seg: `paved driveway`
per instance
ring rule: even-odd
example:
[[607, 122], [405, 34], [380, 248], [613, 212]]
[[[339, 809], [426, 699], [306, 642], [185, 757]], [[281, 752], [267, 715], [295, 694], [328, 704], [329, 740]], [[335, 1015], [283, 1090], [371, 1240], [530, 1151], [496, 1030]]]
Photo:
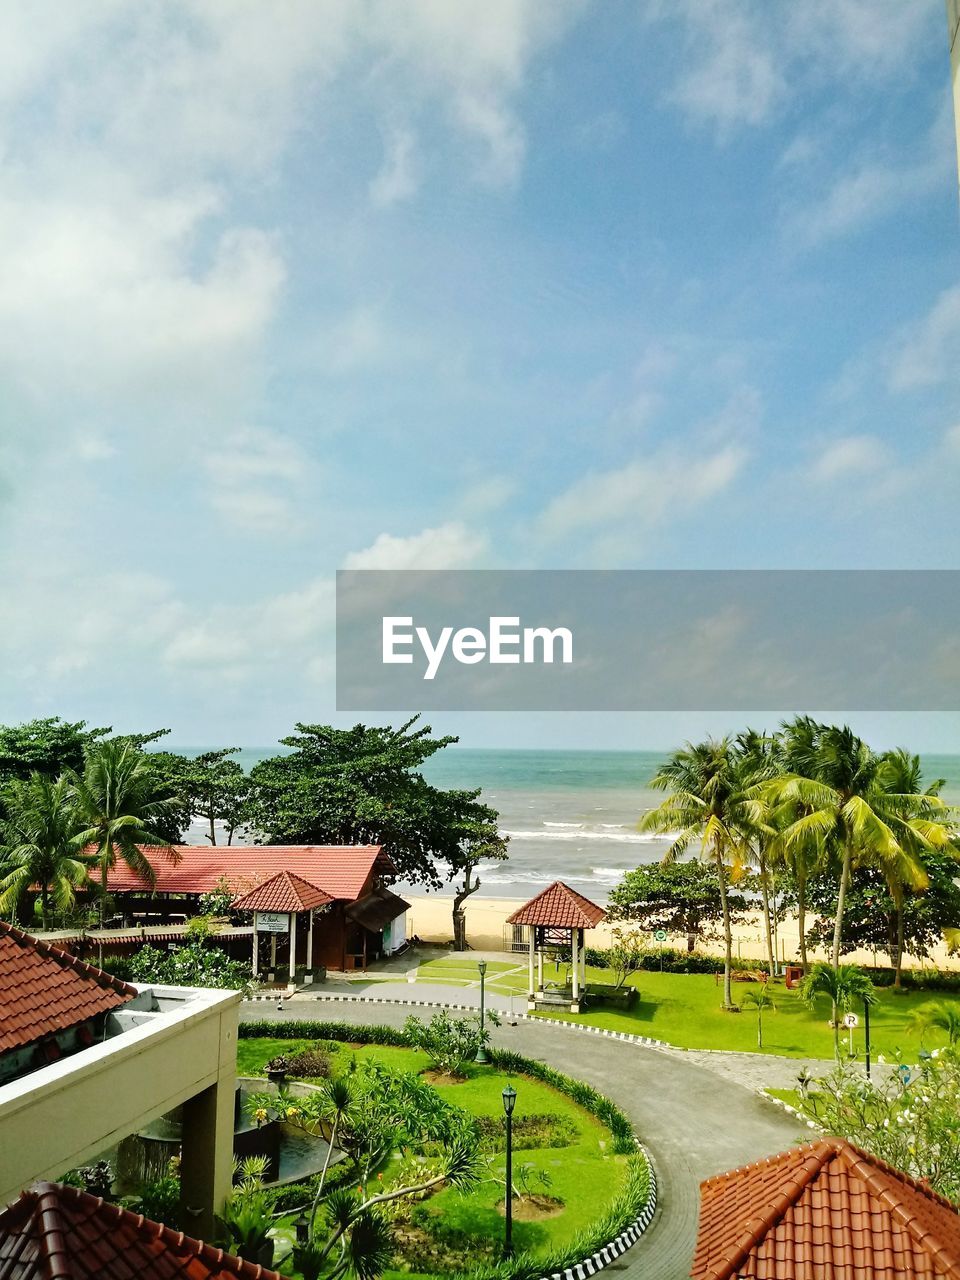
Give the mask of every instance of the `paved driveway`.
[[[506, 1023], [494, 1033], [495, 1043], [547, 1062], [566, 1073], [589, 1082], [616, 1102], [629, 1117], [655, 1161], [660, 1187], [658, 1213], [643, 1239], [605, 1272], [635, 1280], [681, 1280], [689, 1275], [696, 1233], [699, 1181], [707, 1176], [785, 1149], [801, 1138], [797, 1121], [747, 1088], [682, 1056], [571, 1030], [559, 1024], [519, 1023], [515, 1027]], [[358, 1005], [294, 999], [280, 1012], [273, 1003], [244, 1004], [241, 1015], [246, 1020], [286, 1020], [298, 1018], [400, 1026], [410, 1012], [426, 1013], [400, 1005]]]

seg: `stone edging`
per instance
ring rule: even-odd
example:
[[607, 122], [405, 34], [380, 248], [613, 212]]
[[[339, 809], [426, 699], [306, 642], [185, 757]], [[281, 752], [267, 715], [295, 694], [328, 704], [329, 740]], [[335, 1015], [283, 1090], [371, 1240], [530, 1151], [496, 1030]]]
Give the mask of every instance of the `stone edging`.
[[632, 1246], [648, 1228], [656, 1212], [658, 1187], [654, 1166], [649, 1154], [638, 1141], [637, 1146], [646, 1159], [649, 1172], [649, 1184], [647, 1201], [639, 1216], [614, 1239], [580, 1262], [541, 1278], [541, 1280], [585, 1280], [614, 1262]]
[[[675, 1051], [677, 1047], [654, 1038], [610, 1030], [586, 1024], [558, 1019], [542, 1018], [526, 1013], [514, 1013], [493, 1007], [492, 1011], [505, 1020], [530, 1022], [538, 1026], [552, 1026], [569, 1029], [648, 1047]], [[312, 1000], [340, 1003], [412, 1006], [478, 1013], [478, 1005], [466, 1005], [443, 1001], [431, 1001], [403, 998], [359, 996], [336, 993], [311, 995]], [[279, 993], [249, 995], [244, 998], [245, 1002], [284, 1003], [284, 997]]]
[[824, 1129], [814, 1121], [803, 1114], [800, 1110], [783, 1100], [772, 1095], [765, 1088], [761, 1088], [756, 1091], [759, 1096], [796, 1118], [808, 1128], [824, 1133]]

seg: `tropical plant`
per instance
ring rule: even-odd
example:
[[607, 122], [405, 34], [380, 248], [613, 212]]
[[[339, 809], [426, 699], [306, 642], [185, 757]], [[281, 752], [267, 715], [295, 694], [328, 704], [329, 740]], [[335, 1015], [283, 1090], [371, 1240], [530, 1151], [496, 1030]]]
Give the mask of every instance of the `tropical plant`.
[[271, 1198], [263, 1183], [267, 1168], [266, 1157], [252, 1156], [234, 1164], [235, 1186], [216, 1222], [217, 1228], [227, 1248], [241, 1258], [254, 1263], [269, 1266], [273, 1259], [274, 1243], [269, 1233], [273, 1224]]
[[[404, 1034], [409, 1045], [427, 1053], [435, 1070], [440, 1073], [455, 1077], [461, 1074], [463, 1066], [474, 1059], [480, 1047], [489, 1045], [490, 1033], [485, 1025], [482, 1029], [479, 1016], [455, 1018], [444, 1010], [434, 1015], [428, 1023], [414, 1016], [408, 1017], [404, 1025]], [[494, 1010], [486, 1010], [485, 1021], [498, 1026], [501, 1020]]]
[[26, 781], [12, 781], [3, 792], [3, 805], [8, 816], [2, 825], [3, 842], [7, 850], [0, 881], [0, 910], [14, 913], [22, 897], [34, 885], [39, 886], [42, 929], [50, 927], [50, 902], [60, 911], [67, 911], [74, 905], [77, 889], [88, 883], [89, 859], [84, 857], [72, 790], [66, 776], [54, 780], [36, 771]]
[[890, 881], [921, 890], [927, 883], [920, 856], [924, 849], [949, 847], [952, 836], [949, 811], [939, 795], [895, 792], [896, 771], [884, 757], [875, 755], [849, 728], [819, 724], [806, 716], [783, 726], [785, 774], [766, 783], [767, 801], [789, 816], [780, 835], [780, 845], [788, 851], [796, 844], [808, 854], [812, 844], [820, 861], [839, 866], [838, 896], [831, 955], [833, 966], [839, 965], [844, 907], [854, 865], [877, 865]]
[[753, 1006], [757, 1013], [757, 1047], [762, 1049], [762, 1022], [764, 1011], [775, 1011], [776, 1005], [773, 993], [766, 983], [747, 988], [740, 997], [741, 1005]]
[[144, 946], [130, 958], [126, 969], [129, 979], [135, 982], [233, 990], [248, 994], [252, 984], [252, 969], [247, 963], [232, 959], [218, 947], [194, 942], [165, 951], [151, 946]]
[[911, 1019], [911, 1029], [918, 1032], [922, 1038], [931, 1031], [942, 1031], [947, 1037], [948, 1043], [952, 1046], [960, 1042], [960, 1006], [951, 1001], [936, 1001], [926, 1003], [915, 1011]]
[[745, 794], [757, 797], [762, 802], [752, 807], [749, 834], [746, 846], [756, 864], [761, 897], [761, 905], [769, 976], [772, 980], [776, 975], [776, 952], [774, 935], [776, 911], [771, 905], [771, 898], [775, 897], [776, 887], [773, 852], [777, 833], [771, 814], [762, 801], [766, 784], [778, 773], [778, 754], [774, 738], [752, 729], [747, 729], [736, 737], [737, 765], [741, 775], [741, 785]]
[[725, 738], [688, 746], [672, 755], [649, 784], [655, 789], [671, 792], [661, 805], [645, 814], [639, 824], [641, 830], [675, 833], [675, 837], [664, 858], [667, 863], [681, 857], [693, 843], [699, 844], [699, 855], [714, 868], [720, 900], [725, 949], [723, 1008], [734, 1010], [731, 987], [732, 953], [732, 926], [728, 893], [730, 883], [741, 876], [754, 823], [751, 801], [744, 790], [744, 778], [730, 740]]
[[155, 780], [142, 753], [127, 740], [113, 739], [98, 745], [88, 754], [82, 774], [68, 775], [76, 797], [81, 831], [78, 838], [92, 851], [100, 877], [100, 928], [104, 926], [109, 874], [119, 858], [148, 887], [155, 883], [155, 871], [142, 846], [153, 846], [159, 854], [175, 861], [179, 858], [174, 849], [156, 834], [152, 824], [177, 803], [174, 798], [158, 794]]
[[[716, 925], [724, 919], [716, 875], [713, 866], [697, 861], [648, 864], [627, 872], [610, 894], [610, 919], [635, 922], [648, 931], [662, 930], [670, 934], [686, 935], [688, 953], [693, 953], [699, 941], [709, 941], [717, 937]], [[732, 924], [744, 920], [748, 905], [746, 897], [727, 886], [727, 907]]]
[[849, 1011], [855, 1002], [871, 1004], [876, 1001], [875, 991], [868, 975], [856, 966], [847, 964], [835, 966], [821, 962], [816, 964], [802, 982], [800, 990], [802, 998], [812, 1006], [821, 997], [830, 998], [832, 1011], [831, 1022], [834, 1035], [835, 1057], [840, 1062], [840, 1012]]

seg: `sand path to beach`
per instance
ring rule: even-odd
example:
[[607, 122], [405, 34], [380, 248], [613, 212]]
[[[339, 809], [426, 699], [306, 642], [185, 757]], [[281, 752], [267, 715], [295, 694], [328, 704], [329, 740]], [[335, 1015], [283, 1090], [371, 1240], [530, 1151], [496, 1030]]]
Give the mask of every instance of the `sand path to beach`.
[[[630, 1118], [655, 1163], [660, 1187], [657, 1213], [648, 1231], [624, 1256], [605, 1270], [607, 1274], [638, 1280], [684, 1280], [689, 1274], [696, 1235], [700, 1179], [780, 1151], [803, 1139], [801, 1123], [728, 1074], [704, 1067], [695, 1057], [580, 1032], [556, 1023], [542, 1024], [520, 1021], [511, 1026], [507, 1020], [494, 1034], [495, 1043], [540, 1060], [593, 1085], [615, 1101]], [[403, 1003], [336, 1003], [305, 994], [284, 1002], [281, 1012], [273, 1002], [244, 1003], [240, 1016], [245, 1020], [311, 1019], [400, 1026], [409, 1014], [429, 1012]], [[801, 1065], [797, 1059], [788, 1061], [794, 1078]], [[418, 984], [417, 999], [426, 996]], [[756, 1055], [728, 1055], [750, 1059]], [[771, 1066], [779, 1060], [764, 1058]]]

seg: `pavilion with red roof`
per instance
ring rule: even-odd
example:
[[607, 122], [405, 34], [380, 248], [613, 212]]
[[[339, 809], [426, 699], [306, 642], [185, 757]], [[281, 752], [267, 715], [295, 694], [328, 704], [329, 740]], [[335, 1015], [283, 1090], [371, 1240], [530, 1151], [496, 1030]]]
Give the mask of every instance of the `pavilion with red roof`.
[[529, 935], [528, 1006], [532, 1011], [539, 1004], [556, 1003], [546, 998], [543, 977], [543, 951], [570, 945], [572, 954], [571, 983], [569, 991], [561, 993], [562, 998], [569, 995], [570, 1011], [579, 1012], [581, 995], [585, 982], [585, 962], [584, 931], [594, 927], [607, 917], [605, 910], [558, 879], [508, 917], [508, 924], [527, 926]]
[[841, 1139], [828, 1137], [702, 1182], [699, 1230], [691, 1276], [696, 1280], [960, 1280], [960, 1215], [949, 1201], [876, 1157]]

